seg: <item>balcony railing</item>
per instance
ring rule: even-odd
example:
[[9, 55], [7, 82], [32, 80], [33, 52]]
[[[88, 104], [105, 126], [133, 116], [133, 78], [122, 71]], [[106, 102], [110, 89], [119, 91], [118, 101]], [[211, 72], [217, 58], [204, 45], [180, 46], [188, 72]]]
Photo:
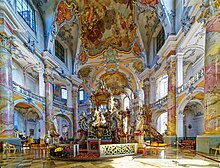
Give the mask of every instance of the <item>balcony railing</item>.
[[[23, 96], [29, 100], [32, 99], [36, 101], [38, 101], [44, 104], [45, 104], [45, 97], [42, 97], [34, 93], [29, 90], [24, 88], [20, 85], [14, 82], [13, 83], [13, 91], [21, 95], [22, 96]], [[68, 107], [64, 104], [62, 104], [56, 101], [54, 101], [53, 104], [53, 106], [61, 109], [64, 110], [72, 112], [73, 110], [73, 108], [70, 108]]]
[[167, 102], [168, 96], [166, 96], [160, 99], [154, 103], [150, 104], [150, 108], [158, 107], [162, 107], [164, 103], [165, 104]]
[[70, 108], [63, 104], [59, 103], [56, 101], [57, 102], [53, 102], [53, 106], [61, 109], [61, 110], [65, 110], [68, 111], [73, 112], [73, 108]]
[[177, 88], [177, 94], [179, 94], [185, 91], [192, 86], [203, 77], [204, 77], [204, 69], [201, 69], [198, 73], [194, 74], [196, 75], [194, 76], [190, 79], [189, 80], [189, 81]]
[[45, 98], [38, 95], [34, 93], [29, 90], [24, 88], [20, 85], [14, 82], [13, 83], [13, 91], [25, 97], [26, 98], [30, 98], [37, 101], [42, 102], [44, 105], [45, 103]]

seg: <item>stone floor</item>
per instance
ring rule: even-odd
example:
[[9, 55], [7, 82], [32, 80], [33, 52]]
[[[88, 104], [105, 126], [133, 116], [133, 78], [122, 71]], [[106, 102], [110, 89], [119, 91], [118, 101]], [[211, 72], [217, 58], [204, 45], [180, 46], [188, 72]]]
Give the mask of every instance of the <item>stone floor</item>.
[[[47, 155], [43, 154], [43, 156], [33, 153], [29, 151], [25, 153], [9, 154], [6, 159], [6, 154], [0, 153], [0, 167], [3, 168], [88, 168], [146, 168], [170, 168], [174, 167], [183, 168], [213, 168], [220, 167], [220, 163], [219, 163], [214, 160], [220, 160], [220, 155], [214, 156], [214, 154], [199, 156], [201, 155], [196, 155], [187, 150], [172, 148], [170, 148], [165, 151], [160, 151], [159, 154], [149, 153], [145, 156], [140, 155], [130, 156], [126, 156], [122, 157], [90, 162], [68, 161], [51, 160]], [[205, 157], [211, 158], [209, 159]]]

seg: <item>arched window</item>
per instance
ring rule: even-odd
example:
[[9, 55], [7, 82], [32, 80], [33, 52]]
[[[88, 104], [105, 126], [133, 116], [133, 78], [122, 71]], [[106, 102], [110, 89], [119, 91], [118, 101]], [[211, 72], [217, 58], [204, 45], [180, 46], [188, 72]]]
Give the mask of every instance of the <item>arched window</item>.
[[166, 134], [167, 128], [167, 112], [166, 112], [162, 114], [161, 114], [157, 121], [157, 128], [159, 132], [163, 135]]
[[129, 110], [130, 104], [130, 99], [127, 97], [125, 97], [124, 100], [124, 109], [125, 111], [128, 107]]
[[84, 96], [84, 92], [83, 88], [80, 88], [79, 93], [79, 100], [82, 101], [85, 99]]
[[160, 99], [167, 95], [168, 91], [168, 75], [165, 75], [157, 79], [156, 84], [157, 84], [156, 87], [157, 88], [156, 91], [156, 100]]

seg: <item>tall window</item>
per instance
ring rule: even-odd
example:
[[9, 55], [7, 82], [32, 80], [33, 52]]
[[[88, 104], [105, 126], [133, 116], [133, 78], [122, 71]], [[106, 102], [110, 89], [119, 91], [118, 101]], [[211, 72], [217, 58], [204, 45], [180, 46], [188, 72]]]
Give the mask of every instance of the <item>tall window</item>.
[[79, 91], [79, 100], [82, 101], [84, 100], [84, 90], [81, 88]]
[[55, 56], [59, 58], [61, 61], [65, 63], [65, 50], [63, 46], [56, 40], [55, 41]]
[[157, 37], [157, 42], [156, 51], [158, 52], [161, 48], [163, 45], [165, 41], [165, 34], [163, 28], [162, 28], [158, 34]]
[[129, 110], [130, 105], [130, 101], [128, 97], [125, 97], [124, 102], [124, 109], [125, 111], [127, 107]]
[[156, 96], [156, 100], [160, 99], [166, 96], [168, 92], [168, 76], [166, 75], [164, 76], [163, 76], [158, 79], [157, 78], [156, 84], [157, 82]]
[[67, 90], [63, 88], [61, 90], [61, 98], [63, 99], [67, 99]]
[[31, 29], [35, 31], [35, 12], [27, 0], [17, 0], [17, 11], [20, 15], [30, 27]]

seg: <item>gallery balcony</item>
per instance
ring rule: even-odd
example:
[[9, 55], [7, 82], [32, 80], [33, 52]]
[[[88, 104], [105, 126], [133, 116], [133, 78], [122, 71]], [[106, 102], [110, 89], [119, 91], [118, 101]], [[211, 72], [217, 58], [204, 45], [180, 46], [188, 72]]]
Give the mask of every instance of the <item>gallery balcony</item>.
[[33, 100], [43, 103], [41, 104], [45, 104], [45, 97], [42, 97], [34, 93], [28, 89], [26, 89], [22, 86], [14, 82], [13, 83], [13, 88], [14, 94], [18, 94], [28, 101], [29, 100]]
[[164, 97], [151, 104], [150, 105], [151, 110], [153, 108], [160, 108], [166, 104], [167, 104], [167, 102], [168, 96], [164, 96]]
[[196, 84], [198, 84], [204, 76], [204, 70], [203, 67], [200, 71], [199, 69], [199, 72], [198, 72], [185, 83], [179, 87], [177, 89], [177, 93], [178, 95], [188, 90], [188, 92], [190, 92], [194, 90], [196, 86]]

